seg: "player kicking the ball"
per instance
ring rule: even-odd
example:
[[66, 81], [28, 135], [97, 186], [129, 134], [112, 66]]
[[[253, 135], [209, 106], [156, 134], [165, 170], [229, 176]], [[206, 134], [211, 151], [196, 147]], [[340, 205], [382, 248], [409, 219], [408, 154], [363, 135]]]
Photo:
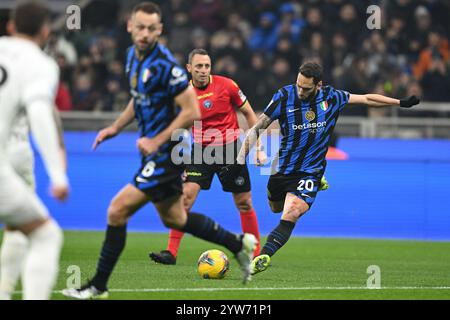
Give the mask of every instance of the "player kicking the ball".
[[[414, 96], [400, 100], [376, 94], [358, 95], [335, 89], [330, 86], [322, 86], [322, 67], [316, 63], [305, 63], [300, 67], [296, 83], [282, 88], [275, 94], [254, 127], [250, 129], [237, 158], [237, 162], [243, 164], [249, 151], [259, 136], [273, 121], [278, 120], [282, 135], [279, 152], [278, 172], [270, 176], [268, 183], [268, 196], [269, 204], [273, 212], [283, 212], [279, 224], [269, 235], [260, 255], [255, 258], [252, 263], [252, 273], [255, 274], [266, 270], [269, 265], [271, 257], [288, 241], [299, 218], [309, 210], [314, 202], [326, 165], [325, 158], [330, 138], [340, 113], [347, 104], [366, 105], [372, 107], [397, 106], [409, 108], [419, 103], [419, 99]], [[232, 175], [233, 167], [226, 167], [221, 174], [224, 179]]]

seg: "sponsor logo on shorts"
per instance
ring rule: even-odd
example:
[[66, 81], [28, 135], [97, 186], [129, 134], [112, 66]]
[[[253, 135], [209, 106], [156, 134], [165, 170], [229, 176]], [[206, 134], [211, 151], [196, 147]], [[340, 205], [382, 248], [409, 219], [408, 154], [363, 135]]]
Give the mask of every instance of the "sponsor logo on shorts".
[[202, 176], [202, 173], [200, 172], [187, 172], [187, 176], [195, 176], [199, 177], [197, 176]]
[[147, 183], [150, 181], [148, 180], [143, 178], [139, 176], [137, 178], [136, 176], [136, 181], [140, 183]]
[[241, 176], [237, 177], [235, 180], [235, 184], [238, 186], [243, 186], [245, 182], [245, 179]]

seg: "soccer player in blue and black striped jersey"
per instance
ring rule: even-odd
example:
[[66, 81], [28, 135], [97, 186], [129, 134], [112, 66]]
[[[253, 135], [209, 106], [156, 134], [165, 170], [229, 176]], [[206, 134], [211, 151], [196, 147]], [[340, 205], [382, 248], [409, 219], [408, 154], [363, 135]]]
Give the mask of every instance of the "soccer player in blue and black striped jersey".
[[[270, 262], [270, 258], [288, 241], [298, 219], [309, 210], [315, 199], [326, 165], [325, 158], [330, 138], [340, 113], [347, 104], [367, 105], [371, 107], [396, 106], [408, 108], [419, 103], [419, 99], [413, 96], [402, 100], [395, 99], [376, 94], [356, 95], [328, 86], [322, 86], [322, 67], [316, 63], [305, 63], [300, 67], [296, 83], [282, 88], [275, 94], [254, 127], [249, 130], [245, 140], [237, 158], [237, 163], [244, 164], [249, 151], [259, 136], [273, 121], [278, 120], [282, 135], [279, 153], [279, 162], [276, 174], [271, 175], [268, 184], [268, 199], [272, 211], [277, 213], [282, 212], [280, 223], [269, 235], [260, 255], [252, 261], [252, 274], [266, 270]], [[226, 178], [231, 174], [232, 167], [225, 167], [221, 174]]]
[[200, 119], [197, 97], [194, 90], [189, 84], [186, 71], [180, 67], [168, 49], [158, 42], [158, 38], [162, 32], [161, 13], [160, 8], [152, 2], [142, 2], [134, 8], [128, 26], [134, 44], [128, 51], [126, 69], [132, 98], [126, 108], [111, 126], [98, 132], [93, 148], [107, 139], [112, 138], [134, 120], [138, 122], [140, 137], [136, 143], [141, 155], [141, 167], [135, 175], [131, 183], [127, 185], [114, 197], [108, 209], [108, 224], [105, 238], [98, 262], [95, 277], [79, 289], [63, 289], [63, 294], [72, 298], [83, 299], [108, 298], [107, 283], [125, 245], [127, 220], [139, 209], [149, 202], [153, 202], [165, 226], [192, 234], [202, 239], [224, 246], [235, 254], [242, 270], [244, 283], [250, 279], [250, 265], [257, 240], [252, 234], [237, 235], [226, 230], [206, 216], [193, 213], [187, 214], [183, 206], [181, 175], [185, 167], [175, 165], [171, 157], [172, 150], [179, 141], [172, 141], [171, 136], [175, 129], [192, 127], [194, 120]]

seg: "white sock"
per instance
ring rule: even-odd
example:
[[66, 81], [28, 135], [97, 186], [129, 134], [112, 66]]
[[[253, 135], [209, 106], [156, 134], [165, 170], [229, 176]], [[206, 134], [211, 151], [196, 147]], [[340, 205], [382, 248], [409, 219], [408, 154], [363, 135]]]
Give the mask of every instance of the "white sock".
[[63, 240], [63, 234], [56, 222], [50, 220], [34, 231], [28, 236], [30, 244], [27, 256], [25, 262], [22, 275], [23, 293], [23, 300], [46, 300], [50, 298], [52, 290], [56, 280], [59, 268], [59, 258]]
[[28, 247], [28, 239], [21, 231], [9, 231], [5, 230], [4, 232], [2, 244], [0, 252], [0, 300], [10, 300], [19, 278]]

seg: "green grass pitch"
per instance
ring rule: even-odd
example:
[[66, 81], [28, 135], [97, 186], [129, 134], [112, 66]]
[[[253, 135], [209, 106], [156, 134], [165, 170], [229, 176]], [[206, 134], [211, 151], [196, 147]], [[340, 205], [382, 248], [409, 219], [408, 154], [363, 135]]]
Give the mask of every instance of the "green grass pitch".
[[[307, 299], [450, 299], [450, 242], [432, 242], [344, 239], [312, 238], [293, 237], [272, 259], [272, 266], [266, 271], [253, 277], [252, 282], [245, 286], [240, 283], [241, 274], [237, 262], [229, 251], [190, 236], [184, 236], [176, 266], [166, 266], [153, 263], [148, 259], [148, 252], [166, 248], [167, 234], [129, 232], [126, 247], [109, 283], [110, 299], [168, 299], [173, 300], [218, 299], [257, 300], [278, 299], [288, 300]], [[82, 282], [94, 275], [98, 256], [104, 236], [104, 232], [84, 232], [66, 231], [58, 281], [52, 299], [65, 299], [58, 291], [65, 288], [68, 278], [74, 273], [67, 273], [69, 266], [80, 266]], [[204, 280], [199, 277], [196, 266], [197, 259], [202, 252], [214, 248], [222, 249], [230, 258], [231, 270], [225, 278], [220, 280]], [[366, 269], [372, 265], [378, 265], [381, 271], [381, 289], [367, 289], [368, 274]], [[14, 295], [14, 299], [20, 299], [20, 290]]]

